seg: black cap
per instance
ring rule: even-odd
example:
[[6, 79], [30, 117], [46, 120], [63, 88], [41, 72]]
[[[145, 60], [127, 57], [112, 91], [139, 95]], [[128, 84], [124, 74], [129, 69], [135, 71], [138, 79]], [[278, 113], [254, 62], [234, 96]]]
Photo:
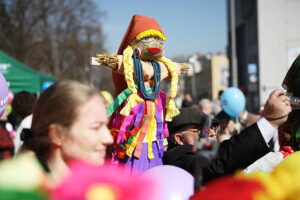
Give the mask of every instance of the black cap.
[[176, 133], [179, 130], [183, 127], [187, 125], [198, 125], [200, 129], [201, 129], [205, 121], [205, 117], [206, 115], [201, 112], [198, 108], [192, 107], [188, 107], [186, 108], [181, 108], [180, 110], [180, 114], [174, 117], [173, 117], [172, 121], [168, 123], [168, 126], [170, 134]]

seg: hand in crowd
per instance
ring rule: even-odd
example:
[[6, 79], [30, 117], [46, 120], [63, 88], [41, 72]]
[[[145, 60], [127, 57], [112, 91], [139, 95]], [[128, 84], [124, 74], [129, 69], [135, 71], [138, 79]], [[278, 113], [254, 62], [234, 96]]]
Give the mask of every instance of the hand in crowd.
[[289, 97], [287, 97], [285, 91], [283, 90], [278, 89], [278, 90], [273, 91], [270, 95], [261, 113], [261, 115], [267, 119], [274, 128], [277, 128], [287, 120], [288, 116], [292, 109], [289, 101]]

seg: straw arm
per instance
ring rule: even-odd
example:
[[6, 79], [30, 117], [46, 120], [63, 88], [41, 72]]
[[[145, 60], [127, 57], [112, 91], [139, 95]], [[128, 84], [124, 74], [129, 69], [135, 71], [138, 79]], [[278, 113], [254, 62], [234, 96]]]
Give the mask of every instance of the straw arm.
[[[123, 56], [121, 55], [120, 55], [119, 55], [98, 54], [97, 57], [92, 57], [91, 60], [91, 65], [108, 67], [117, 72], [121, 74], [124, 74], [123, 60]], [[143, 68], [143, 73], [145, 82], [146, 81], [152, 79], [154, 73], [153, 68], [151, 62], [143, 61], [141, 61]], [[189, 65], [186, 63], [181, 63], [173, 62], [175, 68], [178, 75], [180, 76], [186, 74], [189, 69]], [[171, 78], [171, 75], [168, 70], [166, 66], [161, 62], [159, 62], [161, 69], [161, 78], [162, 80], [166, 80]]]

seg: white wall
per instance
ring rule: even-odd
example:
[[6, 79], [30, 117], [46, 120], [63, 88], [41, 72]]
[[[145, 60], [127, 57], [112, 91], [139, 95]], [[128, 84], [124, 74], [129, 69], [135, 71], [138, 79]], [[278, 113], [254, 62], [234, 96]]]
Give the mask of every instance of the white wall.
[[270, 94], [274, 89], [281, 88], [281, 84], [292, 62], [300, 51], [300, 0], [257, 0], [258, 12], [258, 36], [259, 62], [260, 84], [260, 103], [264, 104]]

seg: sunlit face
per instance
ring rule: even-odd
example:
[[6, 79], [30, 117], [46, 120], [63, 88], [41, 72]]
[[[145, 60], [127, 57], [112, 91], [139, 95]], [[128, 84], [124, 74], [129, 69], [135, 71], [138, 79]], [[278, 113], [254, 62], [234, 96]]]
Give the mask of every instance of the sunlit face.
[[212, 128], [209, 128], [208, 133], [208, 138], [212, 140], [217, 140], [217, 135], [216, 131]]
[[220, 130], [220, 126], [213, 123], [209, 128], [208, 131], [208, 138], [212, 140], [217, 140], [217, 135]]
[[179, 132], [182, 134], [182, 144], [186, 144], [195, 145], [198, 140], [200, 135], [200, 131], [198, 126], [194, 125], [189, 125], [185, 127], [184, 128], [182, 131]]
[[207, 105], [201, 105], [200, 108], [201, 111], [206, 114], [209, 115], [212, 113], [212, 107], [213, 106], [209, 105], [205, 104]]
[[62, 149], [62, 155], [65, 160], [69, 160], [73, 158], [78, 159], [89, 162], [95, 164], [103, 164], [105, 159], [106, 151], [106, 145], [112, 144], [113, 140], [111, 135], [107, 127], [108, 120], [104, 104], [102, 102], [99, 96], [95, 95], [81, 107], [79, 111], [79, 115], [71, 127], [67, 132], [63, 134]]

